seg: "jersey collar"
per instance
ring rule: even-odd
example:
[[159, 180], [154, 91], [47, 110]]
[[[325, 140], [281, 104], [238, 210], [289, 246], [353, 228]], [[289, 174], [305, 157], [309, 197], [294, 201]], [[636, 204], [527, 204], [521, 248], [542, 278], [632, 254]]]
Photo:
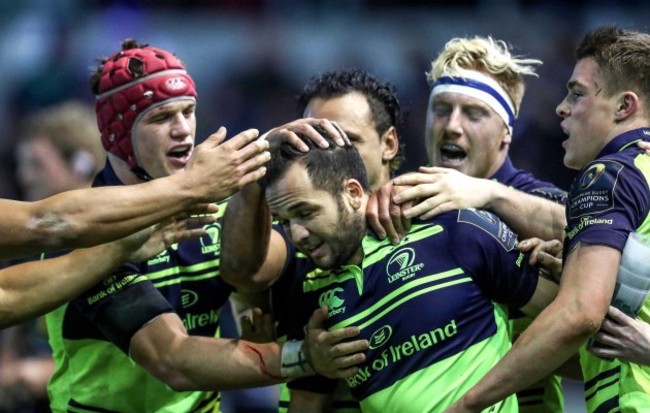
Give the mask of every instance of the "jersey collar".
[[650, 141], [650, 128], [639, 128], [622, 133], [624, 134], [619, 135], [606, 144], [597, 157], [598, 158], [618, 152], [630, 146], [640, 140], [645, 140]]

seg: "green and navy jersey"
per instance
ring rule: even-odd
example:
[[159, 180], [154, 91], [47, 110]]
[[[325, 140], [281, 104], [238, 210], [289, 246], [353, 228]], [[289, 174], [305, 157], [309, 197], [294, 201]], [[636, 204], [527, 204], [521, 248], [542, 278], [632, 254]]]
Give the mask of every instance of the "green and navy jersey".
[[[430, 220], [416, 222], [400, 244], [396, 246], [369, 235], [363, 241], [364, 258], [361, 266], [347, 265], [335, 270], [312, 270], [303, 277], [300, 314], [310, 314], [325, 304], [330, 308], [325, 327], [332, 330], [354, 325], [361, 329], [361, 337], [369, 340], [370, 348], [358, 374], [346, 380], [352, 393], [359, 401], [363, 412], [411, 411], [424, 412], [439, 412], [457, 400], [494, 366], [510, 348], [506, 307], [520, 308], [530, 300], [537, 285], [537, 271], [529, 266], [527, 256], [516, 249], [516, 235], [492, 213], [478, 210], [461, 210], [442, 214]], [[328, 386], [331, 390], [335, 382], [319, 377], [296, 380], [288, 384], [292, 388], [320, 392]], [[491, 412], [517, 412], [517, 404], [514, 396], [491, 407]], [[290, 330], [290, 338], [301, 336], [301, 328]]]
[[[583, 168], [571, 185], [566, 211], [567, 224], [564, 247], [565, 258], [579, 244], [605, 245], [622, 252], [630, 232], [636, 231], [650, 236], [650, 157], [635, 146], [636, 140], [650, 140], [650, 128], [642, 128], [627, 132], [615, 138], [605, 146], [596, 159]], [[616, 360], [609, 361], [596, 357], [582, 348], [580, 358], [585, 384], [585, 395], [588, 411], [592, 413], [627, 412], [650, 412], [650, 367]], [[650, 299], [646, 300], [637, 317], [646, 322], [650, 322]]]
[[[564, 398], [561, 378], [556, 375], [550, 375], [545, 378], [521, 391], [517, 392], [520, 413], [564, 413]], [[514, 167], [508, 156], [504, 163], [490, 179], [531, 195], [537, 196], [564, 205], [567, 199], [567, 192], [548, 182], [539, 180], [530, 173]], [[532, 321], [531, 317], [526, 317], [521, 314], [511, 314], [510, 326], [515, 339]]]
[[[219, 276], [220, 248], [219, 240], [220, 222], [226, 203], [221, 203], [218, 222], [205, 227], [208, 234], [197, 240], [191, 240], [176, 244], [145, 263], [126, 263], [107, 278], [68, 303], [47, 315], [48, 329], [55, 362], [55, 370], [48, 387], [52, 411], [60, 412], [211, 412], [218, 408], [218, 392], [176, 392], [135, 363], [128, 355], [131, 338], [144, 325], [163, 313], [176, 312], [182, 320], [189, 334], [211, 337], [218, 335], [219, 310], [232, 290]], [[96, 178], [93, 186], [122, 185], [108, 162], [106, 167]]]

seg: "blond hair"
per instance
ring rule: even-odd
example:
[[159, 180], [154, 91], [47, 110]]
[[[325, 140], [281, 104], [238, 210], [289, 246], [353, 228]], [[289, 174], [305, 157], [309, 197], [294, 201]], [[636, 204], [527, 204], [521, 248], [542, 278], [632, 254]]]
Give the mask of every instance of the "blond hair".
[[426, 74], [428, 80], [432, 84], [442, 76], [456, 76], [461, 77], [462, 70], [474, 70], [484, 73], [497, 81], [509, 95], [515, 107], [515, 115], [519, 112], [520, 105], [525, 91], [524, 75], [537, 76], [535, 65], [543, 64], [541, 60], [524, 58], [520, 56], [512, 55], [507, 44], [501, 40], [496, 40], [491, 37], [481, 37], [477, 36], [473, 38], [454, 38], [447, 42], [442, 51], [431, 64], [431, 70]]

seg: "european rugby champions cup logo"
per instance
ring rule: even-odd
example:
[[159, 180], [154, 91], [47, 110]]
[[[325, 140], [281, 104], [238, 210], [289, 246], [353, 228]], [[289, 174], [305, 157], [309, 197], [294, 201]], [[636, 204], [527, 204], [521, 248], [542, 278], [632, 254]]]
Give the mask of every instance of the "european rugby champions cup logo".
[[205, 227], [207, 235], [200, 238], [200, 242], [202, 246], [201, 251], [204, 254], [214, 253], [217, 256], [220, 252], [220, 233], [221, 231], [220, 224], [216, 223]]
[[597, 182], [602, 175], [606, 168], [605, 164], [598, 163], [589, 167], [582, 176], [580, 180], [580, 190], [584, 190], [587, 189]]
[[392, 283], [397, 280], [401, 280], [404, 281], [415, 276], [415, 274], [423, 268], [424, 264], [420, 263], [414, 264], [416, 255], [413, 249], [408, 247], [399, 250], [393, 254], [386, 265], [386, 271], [388, 278], [388, 282]]

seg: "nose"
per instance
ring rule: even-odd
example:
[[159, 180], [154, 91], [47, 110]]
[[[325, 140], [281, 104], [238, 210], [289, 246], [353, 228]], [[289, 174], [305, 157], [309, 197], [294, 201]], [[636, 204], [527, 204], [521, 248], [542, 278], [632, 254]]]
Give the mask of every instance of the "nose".
[[294, 243], [298, 244], [302, 241], [308, 238], [310, 232], [304, 226], [299, 224], [294, 221], [290, 221], [289, 228], [290, 236]]
[[454, 107], [446, 118], [445, 131], [449, 134], [454, 135], [458, 135], [462, 134], [462, 130], [461, 113], [460, 108]]
[[187, 117], [182, 113], [178, 113], [175, 117], [174, 123], [172, 129], [172, 136], [180, 138], [184, 138], [192, 134], [191, 119]]
[[569, 115], [569, 106], [566, 102], [566, 99], [563, 99], [560, 103], [556, 108], [556, 113], [559, 117], [564, 118], [568, 117]]

